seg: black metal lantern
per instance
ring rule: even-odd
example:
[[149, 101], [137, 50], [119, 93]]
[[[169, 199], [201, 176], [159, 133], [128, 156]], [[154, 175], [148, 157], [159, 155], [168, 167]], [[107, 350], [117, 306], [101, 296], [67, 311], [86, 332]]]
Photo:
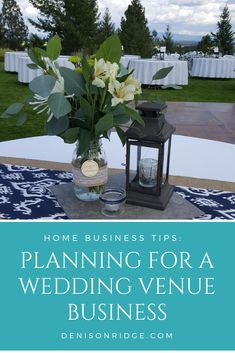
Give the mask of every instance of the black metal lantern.
[[219, 58], [219, 48], [217, 47], [214, 48], [214, 53], [216, 56], [216, 58]]
[[127, 202], [132, 204], [139, 205], [156, 209], [164, 210], [170, 199], [173, 193], [174, 187], [168, 183], [169, 176], [170, 156], [172, 135], [176, 129], [166, 121], [163, 111], [166, 107], [166, 104], [152, 103], [145, 102], [137, 107], [145, 122], [145, 128], [135, 121], [126, 132], [127, 139], [126, 162], [126, 184]]
[[166, 47], [164, 46], [162, 47], [160, 47], [160, 60], [164, 60], [166, 51]]

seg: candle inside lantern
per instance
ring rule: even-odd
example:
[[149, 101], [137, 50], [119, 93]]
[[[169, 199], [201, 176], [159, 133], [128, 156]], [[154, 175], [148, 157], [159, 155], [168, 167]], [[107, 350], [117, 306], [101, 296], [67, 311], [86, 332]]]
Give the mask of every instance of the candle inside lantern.
[[146, 188], [151, 188], [156, 187], [157, 183], [157, 176], [158, 162], [156, 159], [148, 158], [143, 158], [145, 159], [141, 159], [139, 163], [139, 185]]

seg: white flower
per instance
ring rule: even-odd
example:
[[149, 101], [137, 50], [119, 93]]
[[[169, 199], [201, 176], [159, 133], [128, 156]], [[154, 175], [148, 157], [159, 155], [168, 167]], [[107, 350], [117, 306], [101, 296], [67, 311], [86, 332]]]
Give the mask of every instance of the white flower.
[[94, 77], [96, 78], [92, 81], [92, 85], [93, 85], [99, 88], [103, 88], [105, 87], [105, 83], [101, 78], [97, 77]]
[[92, 82], [93, 85], [98, 87], [100, 88], [104, 88], [105, 86], [105, 79], [107, 68], [107, 66], [104, 60], [105, 59], [99, 59], [98, 62], [96, 58], [95, 60], [94, 69], [94, 79]]
[[134, 78], [130, 75], [125, 82], [127, 85], [131, 85], [135, 86], [135, 93], [133, 94], [137, 95], [135, 94], [140, 94], [142, 93], [141, 84], [139, 80], [132, 79]]
[[116, 80], [112, 80], [109, 84], [108, 90], [111, 94], [113, 98], [112, 99], [112, 106], [115, 106], [126, 101], [130, 101], [134, 99], [134, 93], [136, 89], [134, 85], [129, 85], [124, 82], [120, 83], [120, 82]]
[[119, 69], [119, 65], [116, 63], [110, 63], [109, 61], [107, 62], [106, 63], [106, 79], [108, 78], [113, 80], [116, 79]]
[[116, 63], [112, 63], [108, 61], [106, 62], [105, 63], [104, 59], [99, 59], [98, 62], [96, 58], [95, 60], [94, 69], [94, 78], [92, 82], [93, 85], [100, 88], [104, 88], [105, 86], [105, 82], [112, 79], [116, 79], [117, 74], [119, 70], [119, 65]]

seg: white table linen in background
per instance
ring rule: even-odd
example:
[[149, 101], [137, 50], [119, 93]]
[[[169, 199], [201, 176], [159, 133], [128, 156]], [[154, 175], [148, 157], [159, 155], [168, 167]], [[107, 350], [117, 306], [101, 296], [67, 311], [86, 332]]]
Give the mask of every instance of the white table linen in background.
[[26, 51], [20, 51], [18, 52], [6, 52], [4, 56], [4, 70], [10, 72], [18, 72], [18, 62], [19, 58], [25, 56], [23, 57], [28, 57], [28, 55]]
[[[142, 59], [138, 60], [131, 60], [129, 66], [129, 70], [134, 69], [133, 77], [140, 80], [142, 84], [151, 85], [156, 85], [154, 84], [163, 85], [188, 85], [188, 65], [187, 61], [171, 60], [164, 61], [151, 59]], [[153, 81], [152, 80], [153, 75], [158, 71], [163, 68], [169, 67], [173, 66], [172, 70], [164, 79]]]
[[221, 58], [224, 59], [235, 59], [234, 55], [225, 55]]
[[193, 61], [192, 72], [192, 76], [197, 77], [219, 78], [235, 78], [235, 59], [231, 58], [232, 59], [224, 58], [217, 59], [215, 58], [194, 58]]
[[136, 55], [124, 55], [123, 57], [122, 55], [120, 62], [124, 67], [128, 67], [129, 64], [131, 60], [141, 59], [140, 58], [140, 56]]
[[31, 59], [28, 57], [20, 57], [18, 61], [18, 67], [19, 65], [18, 74], [18, 81], [22, 83], [28, 83], [34, 79], [36, 77], [41, 75], [42, 74], [42, 70], [40, 69], [36, 69], [34, 70], [29, 68], [27, 65], [28, 64], [32, 63]]
[[[27, 64], [32, 63], [31, 59], [28, 57], [23, 57], [19, 58], [19, 64], [18, 77], [18, 81], [22, 83], [27, 83], [31, 82], [34, 78], [38, 76], [42, 73], [40, 69], [33, 70], [28, 67]], [[56, 61], [57, 64], [61, 67], [67, 67], [73, 69], [74, 69], [74, 65], [70, 62], [68, 60], [69, 56], [60, 56]]]

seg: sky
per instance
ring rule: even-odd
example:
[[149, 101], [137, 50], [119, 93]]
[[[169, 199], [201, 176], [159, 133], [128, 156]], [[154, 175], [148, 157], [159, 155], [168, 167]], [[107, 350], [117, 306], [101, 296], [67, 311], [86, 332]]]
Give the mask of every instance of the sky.
[[[226, 2], [228, 4], [232, 21], [232, 24], [235, 31], [235, 0], [219, 1], [221, 0], [141, 0], [142, 5], [145, 7], [145, 14], [148, 21], [148, 24], [151, 30], [156, 29], [159, 33], [164, 32], [167, 24], [170, 24], [172, 34], [188, 35], [192, 38], [195, 36], [200, 36], [216, 31], [216, 24]], [[106, 7], [108, 7], [111, 13], [113, 22], [115, 23], [116, 27], [120, 27], [120, 20], [131, 1], [132, 0], [98, 0], [99, 9], [102, 15], [104, 12]], [[29, 4], [28, 0], [17, 0], [21, 8], [25, 18], [36, 18], [38, 12]], [[30, 31], [36, 31], [27, 23], [30, 27]], [[0, 5], [1, 7], [2, 0], [0, 0]]]

